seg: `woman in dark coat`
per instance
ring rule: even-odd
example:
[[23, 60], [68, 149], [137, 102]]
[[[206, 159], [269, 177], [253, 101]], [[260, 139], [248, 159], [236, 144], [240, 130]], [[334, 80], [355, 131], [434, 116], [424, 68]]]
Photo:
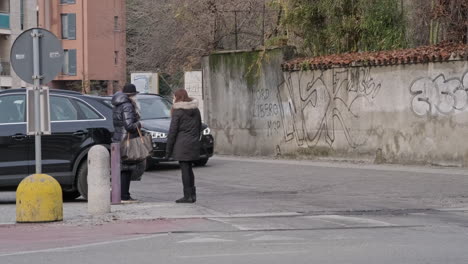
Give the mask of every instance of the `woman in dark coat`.
[[[130, 135], [130, 138], [134, 138], [139, 137], [138, 129], [141, 128], [140, 117], [137, 110], [138, 109], [135, 100], [135, 95], [137, 94], [136, 87], [132, 84], [126, 84], [121, 92], [117, 92], [112, 98], [112, 104], [114, 105], [113, 114], [113, 118], [114, 132], [112, 140], [115, 143], [120, 143]], [[122, 165], [121, 178], [121, 199], [123, 203], [132, 202], [137, 201], [131, 197], [129, 192], [132, 172], [137, 168], [136, 164], [129, 164], [123, 161]]]
[[183, 187], [184, 197], [176, 201], [178, 203], [192, 203], [196, 202], [196, 192], [194, 174], [192, 168], [192, 162], [200, 159], [200, 139], [202, 130], [201, 115], [198, 106], [198, 101], [189, 97], [185, 89], [180, 89], [175, 92], [175, 100], [172, 109], [172, 117], [167, 142], [166, 155], [173, 158], [179, 162], [181, 170]]

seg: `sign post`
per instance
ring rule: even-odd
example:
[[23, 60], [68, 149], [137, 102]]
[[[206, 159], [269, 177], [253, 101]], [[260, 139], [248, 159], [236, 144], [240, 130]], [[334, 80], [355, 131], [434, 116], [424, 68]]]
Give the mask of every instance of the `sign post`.
[[41, 114], [40, 101], [41, 86], [40, 79], [41, 79], [40, 74], [40, 64], [39, 57], [40, 59], [39, 40], [40, 37], [38, 29], [33, 29], [32, 33], [33, 43], [33, 68], [34, 92], [34, 96], [35, 110], [34, 108], [35, 128], [36, 133], [35, 136], [35, 150], [36, 170], [36, 174], [42, 174], [42, 164], [41, 141], [41, 125], [40, 118]]
[[[52, 33], [42, 28], [33, 28], [22, 33], [15, 41], [12, 47], [10, 57], [12, 67], [18, 76], [24, 81], [33, 85], [34, 100], [30, 100], [29, 91], [28, 96], [27, 122], [28, 126], [27, 131], [29, 135], [35, 134], [35, 148], [36, 174], [42, 174], [41, 134], [50, 134], [50, 122], [49, 113], [42, 113], [49, 109], [48, 91], [43, 91], [42, 85], [46, 84], [55, 78], [61, 70], [63, 62], [63, 51], [60, 40]], [[47, 105], [41, 107], [41, 101]], [[30, 129], [33, 124], [34, 130]], [[44, 99], [41, 100], [41, 94]]]

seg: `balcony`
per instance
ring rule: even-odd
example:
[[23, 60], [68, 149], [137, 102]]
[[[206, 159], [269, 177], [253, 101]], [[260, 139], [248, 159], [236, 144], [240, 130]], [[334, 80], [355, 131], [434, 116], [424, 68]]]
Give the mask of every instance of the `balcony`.
[[10, 14], [8, 13], [4, 13], [0, 12], [0, 29], [10, 29]]

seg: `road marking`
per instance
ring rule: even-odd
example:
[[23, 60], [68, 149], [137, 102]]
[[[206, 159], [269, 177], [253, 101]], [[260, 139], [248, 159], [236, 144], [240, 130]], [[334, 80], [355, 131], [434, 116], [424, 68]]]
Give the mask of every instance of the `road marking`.
[[150, 239], [163, 236], [167, 236], [169, 234], [156, 234], [154, 235], [125, 239], [110, 241], [101, 242], [79, 245], [76, 246], [62, 247], [48, 249], [38, 250], [27, 251], [23, 251], [11, 253], [0, 254], [0, 257], [15, 256], [33, 254], [40, 253], [44, 253], [59, 252], [85, 248], [99, 246], [109, 245], [113, 244], [122, 243], [141, 240]]
[[318, 244], [310, 241], [308, 242], [259, 242], [254, 244], [257, 246], [287, 246], [296, 245], [294, 246], [301, 245], [314, 245]]
[[468, 207], [464, 207], [460, 208], [444, 208], [436, 209], [436, 210], [444, 212], [463, 212], [468, 211]]
[[[214, 220], [224, 218], [256, 218], [279, 217], [283, 217], [300, 216], [304, 215], [302, 213], [292, 212], [279, 212], [277, 213], [266, 213], [244, 214], [212, 214], [208, 215], [204, 214], [192, 215], [163, 215], [159, 216], [160, 218], [167, 219], [203, 219]], [[147, 219], [152, 219], [155, 217], [151, 218], [151, 217]]]
[[[223, 219], [213, 218], [209, 220], [211, 220], [216, 221], [233, 226], [235, 228], [242, 231], [246, 231], [265, 230], [276, 230], [281, 229], [279, 230], [287, 229], [291, 229], [291, 227], [287, 225], [283, 224], [267, 223], [236, 223], [229, 219]], [[237, 219], [233, 219], [234, 221]]]
[[222, 239], [218, 238], [208, 237], [195, 237], [197, 238], [193, 238], [177, 242], [178, 243], [205, 243], [222, 242], [233, 242], [233, 240]]
[[339, 225], [348, 227], [358, 225], [363, 225], [368, 226], [379, 227], [396, 226], [392, 224], [387, 222], [376, 220], [368, 218], [362, 218], [346, 216], [334, 215], [320, 215], [318, 216], [306, 216], [303, 218], [311, 219], [315, 219], [327, 222], [333, 223]]
[[276, 251], [262, 252], [242, 253], [222, 254], [217, 254], [197, 255], [177, 256], [179, 258], [202, 258], [219, 257], [223, 257], [242, 256], [263, 255], [278, 255], [295, 254], [306, 253], [310, 253], [310, 250], [299, 250], [297, 251]]
[[279, 241], [296, 240], [305, 240], [302, 238], [293, 237], [281, 236], [269, 235], [265, 235], [263, 236], [251, 239], [251, 241]]

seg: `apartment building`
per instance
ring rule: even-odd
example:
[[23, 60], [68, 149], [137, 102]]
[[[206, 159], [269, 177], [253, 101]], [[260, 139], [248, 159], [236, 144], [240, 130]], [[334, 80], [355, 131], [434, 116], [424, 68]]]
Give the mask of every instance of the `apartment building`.
[[54, 88], [78, 90], [87, 93], [112, 94], [124, 84], [126, 79], [126, 38], [125, 31], [126, 23], [125, 0], [38, 0], [39, 27], [48, 29], [61, 39], [64, 50], [64, 63], [62, 71], [56, 79], [49, 85]]
[[0, 0], [0, 89], [16, 88], [21, 87], [26, 87], [27, 84], [20, 80], [11, 68], [10, 59], [10, 53], [11, 47], [15, 40], [23, 31], [37, 26], [37, 0]]

